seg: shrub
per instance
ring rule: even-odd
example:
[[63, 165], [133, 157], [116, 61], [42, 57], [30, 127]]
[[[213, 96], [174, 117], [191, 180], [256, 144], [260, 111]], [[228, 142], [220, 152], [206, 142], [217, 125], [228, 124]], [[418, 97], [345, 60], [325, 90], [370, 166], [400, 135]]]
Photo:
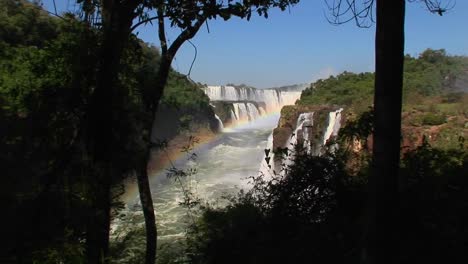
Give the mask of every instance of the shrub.
[[422, 125], [429, 125], [431, 126], [436, 125], [440, 125], [446, 123], [446, 116], [442, 114], [441, 114], [428, 113], [423, 116], [421, 121], [422, 123]]

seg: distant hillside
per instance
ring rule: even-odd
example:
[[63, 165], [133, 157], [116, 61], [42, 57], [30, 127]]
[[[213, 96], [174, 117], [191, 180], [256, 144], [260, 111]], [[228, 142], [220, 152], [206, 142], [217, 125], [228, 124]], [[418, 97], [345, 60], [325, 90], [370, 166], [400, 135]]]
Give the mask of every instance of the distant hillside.
[[[421, 143], [423, 137], [427, 137], [430, 141], [438, 146], [446, 148], [459, 146], [459, 139], [468, 137], [468, 81], [468, 58], [459, 56], [448, 56], [444, 50], [434, 50], [428, 49], [421, 53], [417, 59], [406, 55], [405, 60], [403, 95], [403, 106], [402, 121], [405, 144], [413, 146]], [[350, 120], [364, 112], [369, 110], [373, 103], [374, 73], [352, 73], [346, 71], [338, 75], [314, 82], [302, 94], [297, 104], [301, 106], [332, 105], [343, 107], [348, 111]]]
[[[450, 56], [446, 54], [445, 50], [433, 50], [429, 49], [421, 53], [418, 58], [414, 58], [408, 55], [405, 58], [404, 81], [403, 90], [404, 96], [403, 100], [405, 105], [412, 104], [419, 104], [418, 100], [421, 98], [435, 96], [441, 96], [448, 93], [463, 91], [467, 92], [468, 82], [468, 57]], [[335, 104], [348, 107], [359, 113], [367, 110], [368, 107], [372, 105], [373, 95], [374, 77], [374, 73], [354, 73], [346, 71], [336, 76], [332, 76], [326, 79], [320, 79], [310, 85], [302, 94], [299, 104], [304, 105], [329, 104]]]

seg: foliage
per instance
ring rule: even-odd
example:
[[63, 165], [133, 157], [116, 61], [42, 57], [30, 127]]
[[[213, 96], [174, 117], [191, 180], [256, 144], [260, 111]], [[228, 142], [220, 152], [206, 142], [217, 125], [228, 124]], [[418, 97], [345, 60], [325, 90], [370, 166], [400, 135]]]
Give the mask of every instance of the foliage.
[[419, 58], [413, 58], [407, 55], [405, 58], [404, 85], [404, 91], [405, 95], [409, 95], [413, 92], [428, 96], [429, 95], [435, 95], [439, 94], [453, 86], [456, 79], [466, 64], [466, 60], [461, 57], [449, 56], [446, 54], [445, 50], [434, 50], [428, 49], [420, 54]]
[[[83, 263], [88, 217], [94, 212], [95, 194], [98, 184], [94, 177], [100, 170], [92, 165], [85, 142], [89, 136], [86, 119], [90, 98], [95, 87], [99, 52], [102, 37], [99, 31], [90, 28], [70, 14], [63, 14], [61, 19], [50, 17], [37, 4], [16, 0], [0, 0], [0, 107], [0, 146], [2, 150], [0, 165], [3, 175], [1, 198], [5, 205], [2, 211], [5, 221], [2, 231], [4, 238], [1, 248], [1, 262], [30, 263], [34, 261], [41, 263]], [[120, 184], [123, 178], [141, 165], [145, 155], [148, 132], [144, 130], [145, 124], [151, 123], [151, 115], [145, 108], [145, 92], [151, 88], [157, 69], [159, 54], [156, 48], [150, 47], [133, 36], [123, 58], [123, 69], [119, 77], [119, 83], [126, 98], [121, 106], [114, 106], [113, 112], [120, 120], [113, 132], [119, 140], [113, 144], [113, 178], [112, 205], [115, 212], [120, 206], [116, 199], [122, 192]], [[172, 71], [171, 76], [174, 80], [168, 87], [168, 102], [175, 101], [178, 107], [190, 109], [189, 115], [209, 108], [208, 98], [182, 75]]]
[[51, 18], [35, 3], [31, 3], [24, 0], [0, 0], [0, 5], [2, 8], [0, 11], [0, 47], [11, 46], [27, 46], [44, 47], [49, 39], [54, 39], [58, 34], [56, 27], [57, 23], [56, 19]]
[[329, 78], [324, 80], [320, 79], [311, 85], [311, 87], [303, 91], [298, 105], [308, 105], [331, 104], [345, 106], [349, 106], [359, 112], [366, 110], [362, 107], [367, 107], [371, 105], [374, 80], [374, 73], [365, 73], [355, 74], [346, 71], [336, 76], [332, 76]]
[[402, 223], [399, 223], [402, 229], [401, 259], [407, 262], [420, 261], [428, 263], [438, 263], [445, 261], [465, 262], [468, 260], [465, 253], [467, 249], [466, 239], [467, 235], [466, 213], [468, 193], [468, 183], [466, 177], [468, 170], [468, 153], [465, 148], [459, 148], [444, 150], [435, 148], [424, 142], [419, 148], [406, 154], [402, 161], [401, 180], [401, 217]]
[[362, 113], [354, 120], [348, 120], [346, 124], [339, 132], [339, 137], [341, 138], [353, 140], [352, 139], [368, 140], [366, 139], [372, 134], [373, 130], [373, 120], [374, 116], [373, 109], [371, 108], [367, 111]]
[[440, 125], [445, 123], [446, 122], [446, 118], [445, 116], [441, 114], [437, 115], [438, 114], [426, 113], [422, 118], [422, 125], [429, 125], [431, 126], [436, 125]]
[[[2, 186], [2, 200], [6, 202], [4, 209], [5, 226], [8, 230], [3, 235], [8, 244], [1, 247], [12, 258], [5, 260], [25, 263], [36, 258], [39, 262], [55, 261], [52, 259], [44, 260], [48, 257], [76, 264], [83, 253], [83, 237], [84, 227], [82, 219], [89, 205], [88, 195], [90, 191], [88, 178], [94, 171], [88, 166], [81, 141], [83, 131], [80, 123], [84, 115], [89, 89], [89, 81], [93, 78], [92, 71], [94, 52], [87, 53], [89, 46], [76, 37], [84, 33], [83, 28], [79, 22], [72, 20], [65, 22], [46, 18], [36, 5], [21, 1], [2, 1], [1, 11], [10, 10], [12, 16], [7, 21], [17, 34], [7, 32], [10, 38], [2, 38], [3, 47], [0, 68], [0, 125], [0, 146], [2, 153], [0, 164], [4, 178]], [[88, 61], [78, 72], [73, 68], [77, 61]], [[50, 36], [51, 27], [55, 36], [47, 40], [40, 38]], [[97, 37], [91, 33], [86, 36], [91, 41]], [[27, 32], [31, 33], [31, 37], [21, 38]], [[40, 23], [35, 23], [34, 19], [41, 19]]]
[[289, 167], [287, 176], [271, 178], [253, 177], [253, 189], [245, 193], [241, 192], [227, 208], [205, 208], [199, 222], [193, 226], [188, 236], [189, 244], [189, 253], [192, 263], [295, 263], [308, 259], [323, 263], [335, 263], [357, 260], [356, 249], [358, 237], [350, 235], [357, 231], [351, 227], [362, 209], [364, 195], [363, 191], [364, 182], [345, 177], [344, 164], [334, 156], [330, 154], [320, 157], [309, 156], [303, 153], [296, 156], [294, 165]]
[[[404, 79], [403, 91], [404, 93], [404, 105], [414, 105], [422, 103], [418, 99], [423, 99], [428, 96], [440, 95], [444, 93], [451, 93], [457, 79], [468, 66], [468, 60], [464, 57], [448, 56], [444, 49], [438, 50], [427, 49], [420, 54], [418, 58], [414, 58], [409, 55], [405, 56]], [[332, 76], [325, 80], [319, 79], [303, 92], [299, 104], [304, 105], [333, 104], [345, 106], [352, 111], [358, 114], [365, 111], [367, 107], [371, 106], [373, 98], [374, 77], [374, 73], [361, 73], [357, 74], [344, 71], [336, 76]]]
[[[349, 175], [345, 165], [349, 160], [347, 155], [329, 153], [321, 157], [302, 155], [296, 156], [295, 164], [290, 166], [286, 176], [269, 178], [259, 177], [253, 178], [253, 189], [232, 199], [230, 205], [224, 208], [207, 207], [202, 210], [203, 214], [188, 234], [188, 255], [193, 263], [294, 263], [306, 259], [313, 260], [319, 263], [338, 263], [342, 262], [359, 263], [359, 245], [364, 225], [362, 215], [367, 195], [368, 164], [364, 163], [358, 176]], [[402, 238], [395, 254], [401, 263], [420, 261], [428, 263], [439, 263], [445, 260], [465, 260], [467, 227], [466, 216], [468, 189], [466, 178], [468, 166], [468, 153], [464, 148], [447, 150], [433, 148], [426, 142], [418, 148], [408, 152], [402, 159], [400, 190], [399, 196], [401, 208], [401, 214], [397, 226]]]
[[[200, 85], [193, 82], [186, 76], [171, 69], [169, 76], [168, 83], [164, 91], [161, 103], [166, 106], [176, 109], [185, 109], [190, 110], [187, 112], [199, 111], [203, 112], [210, 108], [209, 103], [209, 99], [200, 88]], [[158, 48], [154, 46], [140, 42], [139, 43], [137, 49], [141, 55], [138, 57], [138, 61], [132, 62], [136, 64], [134, 70], [135, 78], [138, 84], [134, 87], [138, 89], [138, 93], [143, 95], [143, 99], [145, 100], [151, 89], [154, 89], [154, 84], [156, 83], [157, 73], [159, 69], [159, 64], [161, 55]]]

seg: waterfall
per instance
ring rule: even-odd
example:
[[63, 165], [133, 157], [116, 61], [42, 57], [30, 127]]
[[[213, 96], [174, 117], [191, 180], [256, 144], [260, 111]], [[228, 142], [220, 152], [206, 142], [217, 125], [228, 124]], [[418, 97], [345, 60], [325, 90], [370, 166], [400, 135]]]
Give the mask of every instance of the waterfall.
[[341, 113], [343, 109], [342, 108], [335, 111], [329, 113], [328, 125], [323, 138], [323, 146], [325, 146], [327, 142], [332, 136], [336, 136], [337, 135], [341, 125]]
[[251, 118], [251, 120], [253, 120], [257, 119], [260, 115], [259, 110], [256, 105], [255, 105], [252, 103], [246, 103], [247, 109], [249, 114]]
[[230, 116], [232, 121], [237, 120], [238, 120], [238, 118], [232, 109], [230, 112]]
[[284, 105], [291, 105], [295, 104], [295, 101], [300, 98], [301, 91], [284, 91], [276, 89], [258, 89], [251, 87], [218, 86], [207, 86], [202, 89], [211, 101], [219, 101], [242, 102], [260, 102], [265, 104], [265, 113], [279, 112]]
[[218, 121], [218, 131], [223, 131], [224, 127], [222, 120], [220, 119], [218, 115], [215, 114], [215, 117]]
[[237, 103], [232, 103], [232, 106], [233, 110], [231, 110], [231, 120], [235, 123], [241, 122], [244, 121], [249, 121], [249, 122], [253, 121], [257, 119], [261, 116], [265, 114], [265, 111], [255, 104], [250, 102], [235, 102]]
[[241, 119], [240, 113], [239, 109], [238, 104], [235, 103], [233, 104], [234, 114], [236, 118], [237, 119], [235, 119], [238, 123]]
[[[322, 155], [323, 151], [323, 148], [330, 139], [337, 136], [340, 128], [343, 108], [341, 108], [335, 111], [328, 111], [322, 114], [328, 114], [328, 123], [325, 130], [318, 131], [318, 127], [314, 127], [314, 112], [300, 113], [296, 121], [296, 125], [286, 142], [284, 146], [287, 150], [287, 156], [283, 158], [282, 163], [283, 168], [280, 173], [280, 175], [285, 175], [287, 168], [293, 164], [297, 154], [296, 151], [301, 149], [306, 153], [312, 155]], [[329, 147], [332, 152], [338, 147], [336, 143]], [[320, 112], [315, 111], [315, 115], [321, 115], [323, 110], [319, 110]]]
[[242, 121], [246, 120], [250, 121], [250, 119], [248, 111], [245, 103], [234, 103], [233, 105], [235, 114], [237, 117], [236, 121]]
[[[309, 139], [309, 134], [311, 127], [313, 124], [313, 118], [314, 112], [310, 112], [308, 113], [301, 113], [297, 120], [296, 127], [292, 134], [288, 140], [286, 146], [288, 154], [284, 162], [285, 168], [293, 164], [294, 160], [295, 148], [298, 143], [302, 138], [304, 145], [309, 154], [310, 148], [311, 150]], [[283, 176], [286, 170], [282, 170], [282, 174]]]
[[267, 114], [265, 109], [263, 107], [259, 107], [259, 111], [261, 116], [266, 115]]
[[259, 176], [263, 176], [265, 180], [266, 179], [271, 179], [271, 178], [273, 174], [273, 169], [275, 168], [274, 163], [273, 141], [273, 131], [269, 136], [267, 140], [267, 144], [265, 149], [265, 153], [261, 162], [259, 170]]
[[311, 132], [313, 124], [313, 114], [315, 113], [311, 112], [313, 113], [308, 113], [306, 114], [304, 122], [302, 124], [303, 144], [303, 146], [309, 154], [312, 152], [312, 143], [310, 139], [310, 138], [312, 134]]

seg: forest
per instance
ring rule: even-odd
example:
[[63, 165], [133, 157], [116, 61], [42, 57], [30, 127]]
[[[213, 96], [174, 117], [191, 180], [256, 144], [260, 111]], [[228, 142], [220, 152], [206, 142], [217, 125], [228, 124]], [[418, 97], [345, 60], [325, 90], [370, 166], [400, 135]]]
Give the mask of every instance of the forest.
[[[59, 13], [44, 9], [40, 1], [0, 0], [0, 155], [2, 216], [0, 263], [344, 263], [466, 263], [468, 246], [468, 109], [468, 57], [452, 55], [443, 49], [421, 49], [419, 56], [403, 55], [404, 1], [364, 1], [363, 8], [376, 8], [376, 72], [355, 73], [347, 71], [314, 81], [301, 91], [270, 88], [279, 102], [288, 96], [299, 95], [294, 105], [282, 106], [279, 117], [255, 150], [258, 157], [270, 167], [267, 173], [241, 175], [249, 180], [251, 187], [220, 195], [220, 204], [203, 198], [189, 183], [196, 170], [179, 167], [175, 157], [181, 150], [167, 150], [173, 142], [190, 141], [182, 150], [193, 160], [205, 160], [197, 137], [225, 143], [237, 136], [233, 119], [244, 113], [250, 122], [269, 114], [268, 92], [245, 85], [228, 84], [219, 95], [229, 98], [223, 101], [210, 99], [209, 87], [172, 68], [172, 62], [180, 47], [194, 37], [206, 21], [217, 18], [228, 22], [234, 17], [247, 20], [256, 15], [267, 18], [273, 9], [286, 10], [300, 1], [294, 0], [241, 1], [157, 1], [77, 0], [77, 13]], [[184, 234], [173, 239], [162, 238], [167, 231], [161, 223], [160, 199], [153, 174], [166, 165], [168, 181], [180, 183], [178, 207], [189, 221], [183, 226]], [[301, 144], [275, 149], [275, 126], [294, 124], [290, 129], [298, 131], [297, 115], [306, 113], [315, 110], [316, 130], [325, 133], [332, 124], [331, 113], [339, 114], [339, 132], [310, 135], [323, 142], [319, 155], [312, 155], [304, 138], [298, 140]], [[155, 22], [160, 45], [146, 43], [132, 32], [135, 27]], [[281, 172], [272, 169], [269, 162], [272, 153], [286, 155]], [[137, 189], [136, 211], [130, 211], [127, 200], [129, 184]], [[438, 1], [421, 0], [434, 13], [446, 12]], [[166, 27], [178, 27], [181, 33], [170, 43], [166, 38]], [[225, 130], [223, 122], [230, 115], [233, 125]], [[361, 13], [350, 7], [353, 18], [359, 20]], [[266, 144], [270, 132], [273, 146]], [[226, 87], [236, 91], [233, 96]]]

